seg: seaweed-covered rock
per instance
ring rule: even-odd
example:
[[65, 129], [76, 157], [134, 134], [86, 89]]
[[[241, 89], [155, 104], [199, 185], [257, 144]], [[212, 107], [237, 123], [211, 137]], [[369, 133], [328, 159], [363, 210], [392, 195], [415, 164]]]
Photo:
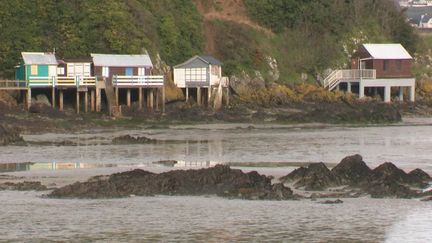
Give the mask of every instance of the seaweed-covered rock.
[[324, 163], [313, 163], [306, 168], [302, 167], [295, 170], [286, 176], [282, 178], [285, 183], [289, 181], [294, 182], [294, 186], [297, 188], [302, 188], [306, 190], [323, 190], [329, 187], [335, 186], [339, 185], [339, 179], [333, 175], [331, 171], [326, 167]]
[[14, 129], [9, 129], [1, 125], [0, 126], [0, 146], [3, 145], [25, 145], [25, 141], [24, 140], [17, 131], [13, 130]]
[[121, 136], [113, 138], [112, 141], [113, 144], [144, 144], [155, 143], [158, 141], [155, 139], [153, 139], [142, 136], [143, 137], [137, 136], [139, 137], [135, 137], [128, 135], [123, 135], [125, 136]]
[[341, 162], [332, 169], [332, 173], [339, 178], [341, 183], [349, 185], [353, 184], [357, 184], [363, 181], [368, 178], [371, 174], [371, 170], [366, 164], [363, 160], [361, 155], [355, 154], [357, 155], [349, 156], [345, 157]]
[[78, 182], [55, 190], [47, 196], [49, 197], [64, 198], [70, 197], [81, 198], [107, 198], [124, 197], [132, 195], [143, 196], [157, 195], [161, 194], [168, 195], [215, 195], [232, 198], [255, 199], [285, 200], [294, 198], [292, 191], [281, 184], [272, 185], [270, 178], [255, 172], [244, 173], [240, 170], [232, 169], [228, 166], [218, 165], [214, 167], [196, 170], [175, 170], [163, 173], [157, 174], [137, 169], [132, 171], [117, 173], [107, 177], [94, 177], [85, 182]]
[[1, 183], [0, 186], [0, 190], [7, 190], [26, 191], [42, 191], [47, 190], [47, 187], [46, 186], [41, 184], [41, 182], [25, 181], [24, 182], [20, 182], [16, 183], [10, 182]]

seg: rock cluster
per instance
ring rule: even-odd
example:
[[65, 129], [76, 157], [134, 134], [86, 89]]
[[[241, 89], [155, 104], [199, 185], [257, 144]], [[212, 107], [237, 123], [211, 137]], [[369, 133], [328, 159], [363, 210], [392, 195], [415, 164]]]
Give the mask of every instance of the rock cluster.
[[429, 175], [420, 169], [416, 169], [408, 173], [405, 172], [389, 162], [384, 163], [372, 170], [366, 165], [360, 155], [353, 155], [345, 158], [336, 166], [331, 171], [322, 163], [318, 163], [312, 164], [307, 167], [302, 167], [281, 178], [281, 182], [286, 183], [293, 183], [294, 187], [305, 190], [316, 191], [324, 190], [333, 187], [345, 186], [348, 188], [353, 188], [358, 189], [362, 192], [377, 198], [387, 197], [408, 198], [425, 196], [420, 190], [426, 188], [432, 179]]
[[219, 165], [209, 168], [194, 170], [175, 170], [163, 173], [157, 174], [138, 169], [126, 172], [119, 173], [104, 177], [94, 177], [85, 182], [78, 182], [52, 191], [48, 196], [56, 198], [106, 198], [125, 197], [133, 195], [140, 196], [163, 195], [216, 195], [231, 198], [280, 200], [293, 199], [295, 198], [291, 189], [280, 183], [272, 185], [269, 177], [253, 172], [245, 173], [237, 169], [232, 169], [228, 166], [224, 165]]

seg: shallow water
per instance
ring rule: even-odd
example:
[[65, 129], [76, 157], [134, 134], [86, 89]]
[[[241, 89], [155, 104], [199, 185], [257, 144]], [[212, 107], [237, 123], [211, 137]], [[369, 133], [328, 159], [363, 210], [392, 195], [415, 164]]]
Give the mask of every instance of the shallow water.
[[[343, 199], [344, 204], [326, 205], [307, 200], [297, 201], [259, 201], [231, 200], [214, 197], [136, 197], [120, 199], [99, 200], [47, 199], [40, 196], [44, 193], [30, 192], [0, 191], [0, 240], [45, 242], [57, 240], [114, 242], [129, 241], [195, 241], [216, 242], [242, 241], [246, 242], [279, 241], [323, 242], [330, 241], [348, 242], [352, 241], [373, 242], [432, 242], [432, 203], [415, 200], [373, 199], [366, 198], [354, 199]], [[26, 163], [27, 167], [21, 171], [7, 174], [37, 178], [66, 177], [113, 171], [130, 166], [166, 170], [164, 166], [152, 164], [153, 161], [171, 159], [182, 161], [175, 166], [181, 168], [198, 167], [227, 162], [305, 162], [314, 161], [337, 162], [348, 154], [360, 153], [371, 167], [385, 161], [390, 161], [407, 170], [419, 167], [432, 174], [432, 127], [427, 125], [376, 127], [315, 127], [302, 128], [287, 126], [247, 128], [243, 125], [219, 125], [211, 126], [177, 127], [165, 130], [101, 131], [84, 132], [77, 134], [60, 134], [28, 135], [24, 138], [29, 141], [73, 141], [80, 146], [42, 146], [32, 145], [25, 147], [10, 146], [1, 148], [0, 158], [3, 168], [6, 162], [41, 162], [33, 164]], [[162, 140], [177, 140], [164, 143], [136, 145], [109, 145], [110, 139], [123, 134], [146, 136]], [[267, 174], [287, 174], [288, 168], [246, 168], [255, 169]]]

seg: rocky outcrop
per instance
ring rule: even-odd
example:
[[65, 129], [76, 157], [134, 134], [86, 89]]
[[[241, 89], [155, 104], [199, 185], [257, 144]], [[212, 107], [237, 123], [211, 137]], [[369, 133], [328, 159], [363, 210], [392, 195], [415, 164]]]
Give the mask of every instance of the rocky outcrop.
[[4, 126], [0, 125], [0, 146], [11, 145], [25, 145], [25, 141], [15, 129], [10, 129]]
[[218, 165], [214, 167], [196, 170], [175, 170], [163, 173], [157, 174], [142, 170], [137, 169], [132, 171], [114, 174], [107, 177], [94, 177], [85, 182], [78, 182], [55, 190], [47, 196], [57, 198], [106, 198], [125, 197], [133, 195], [140, 196], [163, 195], [215, 195], [232, 198], [282, 200], [291, 199], [295, 198], [290, 188], [286, 187], [282, 184], [271, 184], [271, 179], [254, 171], [255, 172], [244, 173], [240, 170], [232, 169], [228, 166], [222, 165]]
[[295, 182], [294, 185], [296, 188], [300, 188], [306, 190], [322, 190], [330, 187], [339, 185], [339, 180], [331, 172], [325, 165], [324, 163], [313, 163], [306, 168], [302, 167], [294, 171], [286, 176], [281, 178], [281, 182], [291, 182], [289, 181]]
[[41, 184], [41, 182], [25, 181], [24, 182], [20, 182], [16, 183], [10, 182], [1, 183], [0, 186], [0, 190], [7, 190], [26, 191], [43, 191], [47, 190], [47, 187], [46, 186]]
[[121, 136], [113, 138], [112, 141], [113, 144], [144, 144], [155, 143], [158, 141], [155, 139], [148, 138], [144, 136], [140, 137], [141, 136], [136, 137], [129, 135], [123, 135], [125, 136]]
[[349, 194], [352, 190], [378, 198], [387, 197], [408, 198], [426, 196], [421, 190], [427, 187], [432, 180], [430, 176], [419, 168], [407, 173], [389, 162], [384, 163], [372, 170], [367, 166], [360, 155], [353, 155], [345, 158], [336, 166], [331, 171], [322, 163], [312, 164], [307, 167], [302, 167], [281, 178], [281, 182], [286, 183], [292, 183], [296, 188], [311, 191], [325, 190], [334, 187], [342, 186], [348, 190], [344, 193], [339, 194]]

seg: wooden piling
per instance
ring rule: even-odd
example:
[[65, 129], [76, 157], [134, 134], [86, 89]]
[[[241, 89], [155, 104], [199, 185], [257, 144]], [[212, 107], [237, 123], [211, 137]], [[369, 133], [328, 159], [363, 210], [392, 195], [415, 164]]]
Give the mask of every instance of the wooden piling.
[[207, 90], [208, 94], [207, 95], [207, 106], [210, 107], [211, 93], [212, 93], [211, 90], [211, 86], [209, 86]]
[[63, 90], [59, 90], [59, 110], [62, 111], [63, 111], [64, 107], [63, 106], [63, 100], [64, 102], [63, 97]]
[[95, 90], [92, 89], [90, 92], [90, 106], [91, 112], [94, 112], [95, 110]]
[[56, 104], [55, 106], [56, 102], [55, 91], [55, 87], [52, 87], [52, 94], [51, 92], [52, 100], [52, 108], [55, 108]]
[[115, 89], [115, 96], [116, 102], [115, 100], [116, 104], [114, 105], [118, 106], [119, 104], [119, 89], [117, 86]]
[[200, 107], [201, 103], [201, 97], [202, 99], [201, 94], [201, 89], [199, 86], [197, 89], [197, 103]]
[[229, 87], [227, 87], [226, 90], [226, 104], [228, 107], [230, 99], [228, 98], [230, 98]]
[[153, 89], [150, 89], [149, 98], [149, 108], [152, 109], [154, 108], [154, 93]]
[[26, 102], [27, 106], [27, 110], [29, 110], [31, 106], [31, 102], [32, 98], [31, 95], [31, 88], [28, 88], [27, 93]]
[[101, 90], [100, 88], [96, 88], [96, 112], [100, 112], [101, 110]]
[[80, 103], [79, 105], [80, 101], [80, 94], [78, 89], [77, 88], [76, 95], [76, 113], [79, 114], [80, 110]]
[[188, 102], [189, 98], [189, 88], [186, 87], [186, 102]]
[[129, 89], [127, 89], [127, 106], [130, 107], [131, 107], [131, 90]]
[[139, 96], [139, 109], [142, 110], [143, 106], [143, 88], [139, 87], [141, 88], [138, 88]]
[[89, 112], [88, 111], [88, 91], [85, 91], [84, 101], [85, 103], [84, 110], [85, 108], [85, 113]]
[[162, 113], [165, 114], [165, 86], [163, 86], [162, 89]]
[[156, 90], [156, 96], [155, 100], [156, 104], [156, 110], [159, 111], [159, 96], [160, 90], [158, 87]]

